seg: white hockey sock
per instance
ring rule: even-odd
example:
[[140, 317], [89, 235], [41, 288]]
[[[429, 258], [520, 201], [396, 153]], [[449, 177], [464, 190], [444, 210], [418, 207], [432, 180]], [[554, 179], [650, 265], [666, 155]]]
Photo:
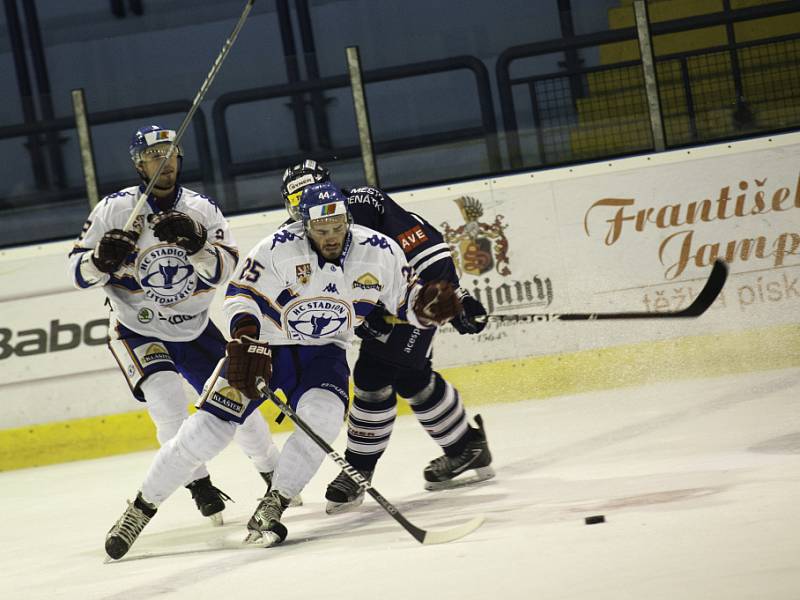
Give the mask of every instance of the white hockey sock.
[[276, 468], [280, 453], [274, 443], [268, 426], [260, 411], [256, 409], [243, 423], [237, 427], [234, 440], [253, 462], [259, 472], [271, 472]]
[[[299, 494], [317, 471], [326, 452], [297, 427], [288, 439], [281, 452], [273, 481], [273, 489], [277, 489], [284, 497], [291, 498]], [[314, 388], [305, 393], [298, 402], [297, 414], [316, 434], [330, 444], [335, 440], [342, 426], [344, 417], [344, 406], [340, 398], [330, 391]]]
[[[180, 376], [175, 371], [160, 371], [148, 376], [140, 386], [145, 398], [148, 411], [156, 427], [158, 441], [162, 446], [175, 436], [184, 420], [189, 416], [187, 401]], [[190, 481], [205, 477], [209, 474], [203, 463], [195, 471], [192, 475]]]
[[186, 419], [178, 433], [159, 450], [145, 477], [141, 490], [143, 498], [148, 502], [157, 506], [165, 500], [179, 487], [193, 480], [192, 474], [198, 466], [213, 458], [227, 446], [234, 437], [236, 427], [235, 423], [224, 421], [202, 410]]

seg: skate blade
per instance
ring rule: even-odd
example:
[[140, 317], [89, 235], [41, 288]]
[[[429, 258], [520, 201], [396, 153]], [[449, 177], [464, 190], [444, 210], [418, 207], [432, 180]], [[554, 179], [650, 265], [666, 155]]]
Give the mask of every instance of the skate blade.
[[452, 489], [470, 485], [495, 477], [495, 470], [490, 466], [478, 468], [473, 470], [473, 474], [446, 481], [438, 482], [430, 482], [426, 481], [424, 488], [429, 491], [439, 491], [447, 489]]
[[303, 502], [302, 497], [300, 494], [298, 494], [292, 498], [288, 506], [289, 507], [299, 507], [303, 506]]
[[213, 527], [219, 527], [224, 525], [224, 521], [222, 511], [208, 516], [208, 518], [211, 522]]
[[250, 530], [243, 542], [244, 545], [268, 547], [278, 544], [282, 541], [279, 535], [270, 531], [263, 532]]
[[339, 514], [349, 512], [360, 506], [364, 502], [364, 497], [363, 495], [351, 502], [341, 503], [329, 501], [326, 507], [326, 513], [329, 515]]

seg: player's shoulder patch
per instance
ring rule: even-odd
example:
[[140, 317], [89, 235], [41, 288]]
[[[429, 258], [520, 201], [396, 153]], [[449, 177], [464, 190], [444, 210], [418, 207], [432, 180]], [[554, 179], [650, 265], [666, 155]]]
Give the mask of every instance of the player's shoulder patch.
[[304, 234], [302, 224], [295, 223], [291, 223], [279, 229], [268, 238], [270, 241], [269, 246], [270, 250], [273, 250], [280, 246], [293, 244], [304, 240]]
[[204, 212], [221, 212], [219, 206], [214, 198], [187, 188], [181, 188], [181, 198], [188, 206]]
[[393, 247], [393, 242], [386, 236], [376, 231], [366, 227], [358, 225], [352, 225], [351, 229], [353, 236], [353, 242], [360, 246], [373, 247], [379, 249], [388, 251], [390, 253], [394, 254]]
[[138, 193], [138, 186], [132, 186], [118, 191], [104, 197], [100, 202], [108, 204], [113, 203], [121, 203], [125, 201], [125, 199], [130, 200], [136, 200]]

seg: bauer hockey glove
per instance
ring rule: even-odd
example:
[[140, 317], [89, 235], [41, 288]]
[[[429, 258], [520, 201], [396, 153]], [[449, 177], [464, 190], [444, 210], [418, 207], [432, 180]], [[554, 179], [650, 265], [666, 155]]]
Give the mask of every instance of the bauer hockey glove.
[[226, 354], [228, 358], [227, 373], [226, 378], [231, 385], [251, 399], [259, 398], [260, 394], [256, 387], [256, 379], [261, 376], [268, 383], [272, 374], [271, 351], [268, 343], [259, 341], [246, 335], [229, 342], [226, 347]]
[[172, 210], [153, 214], [150, 223], [156, 237], [163, 242], [177, 245], [185, 249], [190, 256], [196, 253], [206, 244], [207, 232], [205, 227], [193, 219], [187, 214]]
[[450, 324], [461, 334], [476, 334], [481, 332], [486, 326], [487, 322], [484, 320], [477, 320], [474, 318], [486, 316], [487, 312], [482, 304], [462, 288], [458, 288], [457, 292], [462, 305], [462, 311], [451, 320]]
[[355, 328], [354, 333], [360, 338], [364, 340], [373, 339], [390, 334], [393, 328], [393, 324], [387, 322], [385, 317], [390, 314], [380, 302], [365, 318], [363, 322]]
[[122, 229], [112, 229], [104, 234], [92, 254], [92, 261], [97, 268], [104, 273], [112, 273], [118, 270], [127, 257], [135, 251], [136, 242], [138, 237], [135, 233], [121, 230]]
[[461, 303], [454, 287], [451, 283], [443, 281], [427, 282], [416, 297], [413, 308], [415, 314], [424, 325], [442, 325], [460, 313], [462, 309]]

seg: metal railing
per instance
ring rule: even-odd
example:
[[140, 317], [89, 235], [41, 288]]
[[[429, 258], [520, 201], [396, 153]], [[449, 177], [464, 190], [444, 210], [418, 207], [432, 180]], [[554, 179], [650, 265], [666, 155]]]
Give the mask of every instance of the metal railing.
[[[393, 139], [376, 141], [374, 145], [377, 154], [422, 148], [455, 141], [484, 138], [488, 163], [492, 172], [500, 172], [502, 168], [496, 121], [488, 72], [483, 62], [473, 56], [460, 56], [450, 58], [379, 69], [363, 72], [363, 81], [368, 84], [467, 69], [474, 74], [480, 113], [480, 124], [472, 127]], [[282, 169], [305, 158], [305, 152], [245, 161], [233, 161], [226, 112], [231, 106], [285, 97], [295, 97], [300, 94], [349, 87], [351, 78], [345, 74], [309, 81], [262, 87], [232, 92], [221, 95], [214, 104], [213, 119], [226, 207], [234, 210], [239, 206], [235, 182], [237, 176]], [[360, 156], [360, 145], [354, 144], [342, 147], [326, 148], [314, 152], [315, 158], [323, 162], [330, 160], [335, 156], [341, 158], [355, 158]]]
[[[508, 48], [497, 58], [496, 76], [510, 169], [561, 164], [652, 150], [652, 135], [649, 130], [646, 98], [640, 60], [588, 68], [580, 68], [536, 75], [511, 77], [511, 67], [518, 60], [636, 40], [638, 34], [634, 27], [545, 41]], [[795, 35], [741, 43], [731, 39], [732, 24], [800, 12], [800, 0], [787, 0], [777, 3], [650, 24], [652, 36], [678, 33], [716, 26], [726, 26], [729, 42], [723, 46], [670, 55], [656, 56], [660, 96], [675, 93], [670, 78], [670, 64], [677, 65], [686, 108], [687, 134], [681, 137], [669, 111], [665, 116], [668, 147], [695, 142], [728, 139], [754, 133], [785, 130], [780, 126], [757, 127], [752, 120], [747, 80], [748, 69], [741, 56], [749, 49], [794, 41]], [[732, 99], [728, 106], [718, 106], [718, 110], [729, 110], [738, 129], [727, 131], [710, 129], [711, 134], [704, 136], [698, 126], [698, 100], [708, 96], [703, 90], [694, 89], [698, 78], [692, 74], [692, 62], [710, 56], [727, 58], [723, 79], [731, 81], [725, 96]], [[581, 103], [591, 102], [592, 94], [583, 94], [582, 98], [573, 98], [574, 80], [603, 72], [608, 80], [615, 75], [619, 82], [604, 94], [593, 94], [598, 120], [586, 119], [587, 112], [579, 110]], [[535, 153], [523, 151], [514, 90], [525, 86], [530, 98], [530, 117], [534, 124]], [[800, 89], [796, 89], [792, 104], [800, 106]], [[594, 144], [582, 145], [582, 141], [592, 137], [592, 131], [596, 132]], [[787, 56], [784, 62], [797, 68], [797, 59]], [[608, 101], [608, 107], [601, 106], [604, 99]], [[798, 127], [799, 118], [790, 127]], [[587, 145], [592, 145], [595, 151], [588, 151]], [[526, 160], [533, 153], [537, 159]], [[625, 141], [614, 138], [625, 135]]]
[[[191, 100], [172, 101], [126, 108], [86, 113], [90, 127], [166, 115], [186, 113], [191, 105]], [[204, 116], [199, 109], [193, 121], [199, 165], [198, 169], [185, 169], [181, 175], [184, 180], [202, 181], [206, 190], [211, 191], [215, 186], [207, 124]], [[74, 116], [0, 127], [0, 140], [10, 139], [19, 137], [38, 140], [41, 135], [52, 137], [57, 132], [76, 129], [76, 124]], [[10, 199], [0, 198], [0, 210], [28, 206], [35, 204], [39, 205], [85, 197], [85, 187], [81, 185], [37, 191], [24, 196], [18, 195]], [[128, 177], [125, 181], [108, 181], [100, 183], [102, 193], [109, 193], [132, 184]], [[31, 152], [36, 149], [28, 145]]]

